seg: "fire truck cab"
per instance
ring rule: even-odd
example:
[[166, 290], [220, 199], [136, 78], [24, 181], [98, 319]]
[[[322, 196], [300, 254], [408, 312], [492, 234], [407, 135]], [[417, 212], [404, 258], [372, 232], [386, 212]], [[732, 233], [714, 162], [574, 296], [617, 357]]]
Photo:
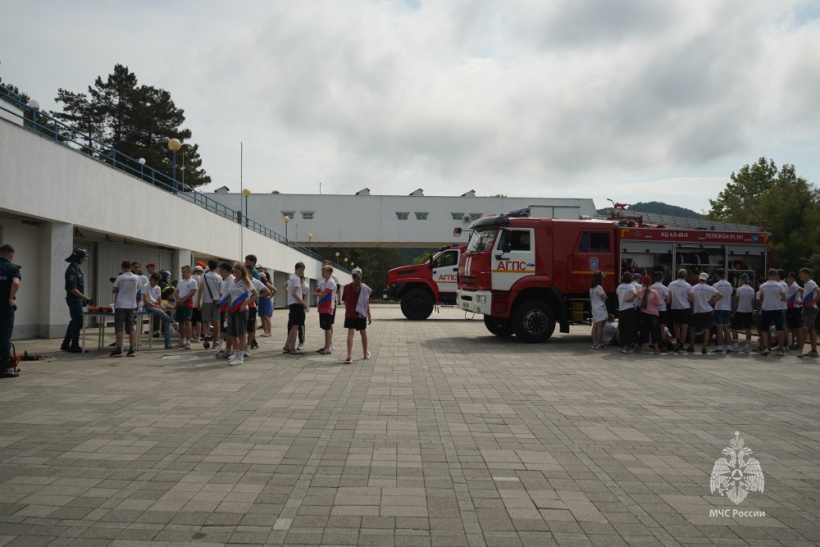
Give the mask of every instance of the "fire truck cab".
[[[724, 224], [735, 231], [683, 227], [669, 228], [663, 225], [648, 225], [636, 219], [571, 220], [502, 216], [480, 218], [471, 225], [472, 234], [459, 266], [457, 306], [461, 309], [483, 315], [488, 331], [500, 336], [514, 335], [524, 342], [542, 342], [551, 338], [557, 322], [561, 332], [568, 332], [570, 323], [584, 321], [589, 317], [589, 290], [592, 277], [597, 270], [604, 273], [603, 289], [613, 297], [623, 271], [652, 275], [663, 274], [665, 284], [670, 282], [678, 268], [686, 268], [691, 283], [702, 271], [712, 275], [718, 267], [724, 267], [728, 280], [734, 284], [741, 273], [747, 273], [754, 279], [763, 276], [766, 268], [768, 234], [761, 228]], [[618, 308], [611, 301], [610, 309]]]
[[387, 284], [387, 297], [399, 299], [403, 316], [411, 320], [422, 320], [428, 318], [437, 304], [455, 304], [457, 288], [457, 275], [460, 258], [463, 248], [457, 245], [450, 245], [442, 248], [432, 255], [428, 261], [422, 264], [407, 265], [391, 269], [388, 273]]

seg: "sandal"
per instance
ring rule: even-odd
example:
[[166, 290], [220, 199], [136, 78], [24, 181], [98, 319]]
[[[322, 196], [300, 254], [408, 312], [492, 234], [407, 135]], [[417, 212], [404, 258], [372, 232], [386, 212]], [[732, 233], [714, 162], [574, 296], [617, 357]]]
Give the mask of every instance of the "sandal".
[[351, 364], [353, 361], [353, 359], [352, 358], [348, 358], [344, 361], [346, 365], [347, 364]]
[[371, 353], [368, 351], [364, 357], [365, 360], [367, 360], [371, 358]]

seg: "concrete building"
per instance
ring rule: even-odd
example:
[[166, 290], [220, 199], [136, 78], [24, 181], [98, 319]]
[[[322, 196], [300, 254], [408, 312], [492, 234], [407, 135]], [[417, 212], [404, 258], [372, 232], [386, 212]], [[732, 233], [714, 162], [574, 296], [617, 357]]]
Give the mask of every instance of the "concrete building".
[[[451, 235], [455, 226], [467, 227], [474, 220], [487, 215], [505, 213], [533, 206], [539, 216], [557, 218], [576, 218], [596, 215], [595, 205], [592, 199], [574, 198], [538, 198], [478, 197], [473, 190], [460, 196], [425, 196], [420, 188], [407, 196], [372, 196], [367, 188], [353, 195], [323, 194], [252, 194], [247, 200], [248, 217], [282, 233], [286, 232], [283, 217], [290, 217], [287, 229], [289, 239], [308, 245], [308, 234], [312, 235], [311, 245], [322, 247], [434, 247], [451, 243], [467, 242], [467, 231], [456, 241]], [[231, 208], [240, 209], [240, 193], [232, 193], [223, 188], [207, 196]]]
[[[0, 102], [4, 114], [0, 119], [0, 243], [11, 243], [16, 249], [15, 263], [22, 265], [23, 282], [17, 298], [14, 339], [63, 336], [69, 320], [64, 288], [65, 259], [75, 246], [86, 247], [92, 255], [84, 267], [87, 292], [100, 305], [112, 302], [109, 278], [119, 273], [121, 260], [155, 261], [161, 269], [168, 269], [178, 279], [180, 266], [209, 258], [240, 260], [247, 252], [257, 254], [260, 264], [274, 273], [274, 283], [279, 288], [298, 260], [304, 262], [313, 285], [319, 276], [321, 262], [291, 247], [241, 226], [234, 221], [207, 210], [187, 197], [176, 196], [97, 160], [21, 127], [14, 109]], [[341, 271], [337, 274], [343, 284], [351, 281], [350, 275]], [[278, 298], [277, 308], [284, 304], [284, 298]]]

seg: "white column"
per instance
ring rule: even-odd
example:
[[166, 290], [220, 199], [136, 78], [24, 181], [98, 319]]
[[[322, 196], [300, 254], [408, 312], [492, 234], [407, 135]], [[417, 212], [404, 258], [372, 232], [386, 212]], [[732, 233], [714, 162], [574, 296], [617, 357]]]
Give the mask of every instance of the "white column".
[[49, 281], [41, 284], [39, 304], [39, 337], [56, 338], [63, 336], [70, 319], [65, 299], [65, 292], [64, 288], [66, 263], [65, 258], [72, 254], [73, 246], [73, 225], [67, 223], [51, 222], [42, 226], [42, 241], [40, 263], [44, 268], [42, 273]]
[[174, 269], [172, 272], [172, 279], [181, 279], [181, 267], [185, 265], [193, 266], [193, 252], [188, 249], [176, 249], [174, 256]]

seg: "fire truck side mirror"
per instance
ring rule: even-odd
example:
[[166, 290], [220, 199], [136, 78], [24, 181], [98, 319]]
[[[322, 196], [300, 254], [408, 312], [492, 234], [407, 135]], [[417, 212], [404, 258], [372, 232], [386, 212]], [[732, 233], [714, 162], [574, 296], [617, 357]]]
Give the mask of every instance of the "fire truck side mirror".
[[460, 227], [455, 227], [453, 231], [453, 237], [455, 237], [456, 238], [461, 236], [462, 234], [462, 228]]
[[505, 254], [511, 252], [511, 244], [510, 242], [506, 242], [503, 244], [502, 251]]

